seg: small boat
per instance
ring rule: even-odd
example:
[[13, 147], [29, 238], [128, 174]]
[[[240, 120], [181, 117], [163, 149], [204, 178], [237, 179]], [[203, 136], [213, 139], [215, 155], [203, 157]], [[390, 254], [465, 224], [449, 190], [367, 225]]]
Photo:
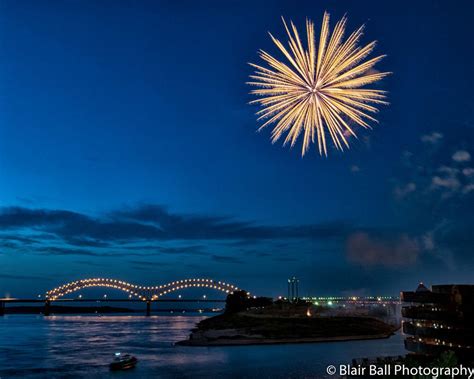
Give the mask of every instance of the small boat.
[[138, 361], [138, 359], [132, 355], [128, 354], [115, 353], [115, 357], [113, 362], [111, 363], [110, 364], [110, 370], [116, 371], [117, 370], [125, 370], [130, 369], [135, 367]]

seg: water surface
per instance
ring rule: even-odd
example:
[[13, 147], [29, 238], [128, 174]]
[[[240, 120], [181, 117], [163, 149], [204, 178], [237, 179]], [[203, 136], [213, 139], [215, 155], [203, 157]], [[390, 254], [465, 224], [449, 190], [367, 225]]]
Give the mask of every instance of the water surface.
[[[174, 342], [187, 338], [189, 331], [203, 316], [160, 315], [151, 317], [139, 316], [109, 315], [101, 317], [90, 315], [71, 316], [65, 315], [47, 317], [32, 315], [7, 315], [0, 318], [0, 378], [145, 378], [325, 378], [325, 367], [330, 364], [350, 363], [352, 358], [397, 355], [404, 354], [402, 335], [398, 334], [388, 339], [377, 340], [323, 343], [220, 347], [188, 347], [174, 346]], [[139, 363], [135, 369], [124, 372], [109, 372], [108, 365], [116, 351], [128, 352], [138, 357]]]

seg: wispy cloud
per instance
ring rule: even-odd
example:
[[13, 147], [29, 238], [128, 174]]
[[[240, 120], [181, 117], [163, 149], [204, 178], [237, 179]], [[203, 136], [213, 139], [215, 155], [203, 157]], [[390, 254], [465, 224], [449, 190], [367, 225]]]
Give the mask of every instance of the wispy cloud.
[[18, 207], [12, 207], [0, 208], [0, 226], [3, 230], [26, 229], [51, 233], [72, 245], [81, 246], [105, 246], [109, 243], [130, 243], [134, 241], [207, 240], [259, 240], [285, 238], [316, 238], [337, 237], [343, 235], [348, 226], [343, 223], [329, 223], [314, 225], [288, 226], [276, 226], [258, 225], [250, 222], [238, 221], [228, 217], [216, 216], [175, 214], [168, 211], [165, 207], [157, 205], [143, 205], [110, 212], [100, 217], [94, 217], [84, 214], [65, 210], [33, 209]]
[[[471, 221], [474, 210], [474, 168], [470, 167], [471, 154], [465, 146], [471, 146], [474, 139], [474, 130], [468, 129], [462, 129], [464, 139], [460, 142], [456, 134], [444, 136], [436, 132], [422, 136], [422, 143], [414, 148], [415, 153], [402, 154], [400, 174], [393, 180], [394, 198], [396, 202], [397, 212], [402, 218], [397, 223], [403, 223], [410, 232], [416, 231], [416, 240], [421, 253], [413, 255], [424, 259], [438, 259], [451, 267], [455, 267], [455, 262], [473, 262], [472, 247], [474, 243], [474, 227]], [[430, 148], [426, 145], [437, 144], [437, 149]], [[396, 256], [397, 252], [391, 252]]]
[[452, 155], [452, 159], [456, 162], [468, 162], [471, 160], [471, 156], [469, 152], [465, 150], [458, 150]]
[[421, 136], [421, 140], [423, 143], [432, 144], [436, 144], [442, 140], [444, 135], [439, 132], [435, 131], [428, 134], [426, 134]]
[[230, 263], [235, 264], [235, 263], [239, 264], [243, 264], [244, 262], [244, 261], [238, 258], [231, 256], [215, 255], [215, 254], [211, 256], [211, 259], [217, 262], [226, 263]]
[[246, 250], [251, 247], [260, 253], [262, 249], [272, 249], [272, 254], [278, 255], [282, 244], [286, 244], [290, 241], [317, 241], [323, 243], [336, 240], [341, 241], [354, 229], [349, 223], [340, 222], [300, 225], [264, 225], [225, 216], [213, 215], [173, 213], [163, 206], [152, 204], [142, 204], [113, 210], [97, 216], [60, 209], [37, 209], [21, 207], [8, 207], [0, 208], [0, 242], [13, 250], [21, 246], [32, 252], [48, 255], [78, 255], [94, 257], [143, 256], [158, 255], [162, 254], [206, 256], [213, 261], [223, 263], [242, 263], [236, 256], [215, 253], [209, 246], [219, 244], [224, 250], [247, 254]]

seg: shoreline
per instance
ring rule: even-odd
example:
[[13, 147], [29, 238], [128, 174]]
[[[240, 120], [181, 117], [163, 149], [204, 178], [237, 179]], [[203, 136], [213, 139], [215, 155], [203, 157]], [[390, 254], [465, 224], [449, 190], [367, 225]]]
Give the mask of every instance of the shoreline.
[[232, 346], [255, 345], [287, 344], [337, 342], [361, 340], [386, 339], [393, 335], [397, 328], [382, 321], [374, 318], [348, 316], [340, 317], [283, 317], [272, 312], [264, 316], [241, 313], [224, 313], [220, 315], [205, 319], [199, 322], [186, 340], [175, 342], [176, 346]]
[[320, 337], [298, 338], [238, 338], [234, 339], [230, 338], [222, 338], [214, 340], [194, 340], [190, 339], [176, 342], [175, 345], [180, 346], [198, 346], [205, 347], [212, 346], [233, 346], [256, 345], [285, 344], [317, 343], [330, 342], [339, 342], [363, 340], [384, 339], [391, 337], [394, 333], [384, 334], [370, 335], [366, 336], [362, 335], [354, 336]]

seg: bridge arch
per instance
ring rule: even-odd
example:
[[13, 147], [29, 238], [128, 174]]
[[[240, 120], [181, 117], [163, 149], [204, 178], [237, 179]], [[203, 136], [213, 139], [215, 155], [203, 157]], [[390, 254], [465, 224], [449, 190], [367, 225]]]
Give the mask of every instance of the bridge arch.
[[46, 298], [53, 301], [66, 295], [70, 293], [76, 292], [80, 290], [85, 288], [96, 287], [105, 287], [117, 289], [121, 290], [125, 292], [129, 293], [129, 297], [133, 297], [141, 299], [142, 295], [139, 286], [126, 282], [120, 280], [105, 278], [88, 278], [70, 282], [46, 292]]
[[105, 278], [88, 278], [70, 282], [46, 292], [46, 299], [53, 301], [71, 293], [76, 292], [84, 288], [97, 287], [106, 287], [121, 290], [129, 294], [129, 297], [149, 301], [157, 300], [161, 297], [167, 294], [184, 289], [191, 288], [209, 288], [229, 294], [240, 289], [234, 285], [224, 282], [206, 278], [193, 278], [175, 281], [156, 286], [141, 286], [115, 279]]
[[207, 288], [223, 292], [227, 294], [233, 293], [233, 292], [241, 289], [231, 284], [224, 282], [220, 281], [216, 281], [212, 279], [191, 278], [189, 279], [179, 280], [155, 287], [152, 287], [151, 299], [155, 300], [167, 294], [181, 290], [191, 288]]

